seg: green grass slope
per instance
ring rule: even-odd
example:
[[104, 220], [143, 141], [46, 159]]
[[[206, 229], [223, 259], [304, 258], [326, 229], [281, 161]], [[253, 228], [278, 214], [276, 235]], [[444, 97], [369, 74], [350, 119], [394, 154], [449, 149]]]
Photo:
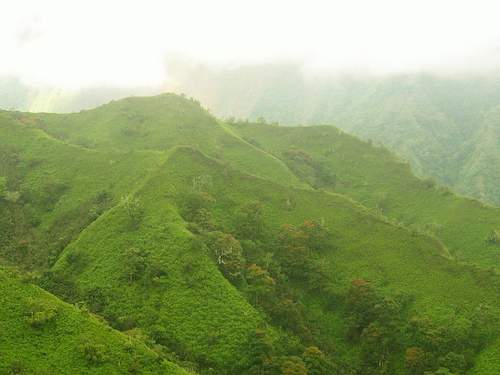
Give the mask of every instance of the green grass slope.
[[104, 214], [81, 233], [78, 239], [69, 245], [53, 269], [53, 286], [57, 291], [64, 279], [63, 285], [71, 285], [71, 288], [59, 289], [60, 294], [75, 294], [87, 300], [101, 314], [121, 329], [139, 327], [171, 350], [182, 354], [183, 359], [203, 364], [207, 367], [230, 368], [245, 360], [247, 355], [243, 349], [250, 332], [257, 327], [261, 319], [257, 313], [220, 273], [190, 232], [185, 229], [185, 224], [166, 198], [171, 181], [164, 176], [166, 167], [162, 166], [132, 198], [140, 207], [140, 222], [136, 227], [131, 223], [130, 208], [125, 204], [120, 204]]
[[71, 114], [43, 116], [40, 125], [43, 129], [56, 138], [75, 144], [94, 149], [145, 150], [163, 151], [178, 145], [188, 145], [196, 147], [210, 155], [225, 161], [236, 167], [256, 176], [264, 177], [283, 184], [294, 185], [301, 183], [281, 162], [230, 133], [196, 101], [171, 94], [164, 94], [153, 97], [137, 97], [120, 100], [94, 109]]
[[23, 263], [26, 267], [35, 267], [46, 266], [54, 261], [62, 249], [77, 236], [80, 231], [108, 208], [117, 202], [147, 176], [150, 171], [158, 167], [164, 157], [161, 153], [148, 151], [127, 152], [90, 150], [85, 148], [64, 143], [49, 136], [37, 127], [40, 120], [34, 115], [11, 112], [0, 112], [0, 176], [5, 182], [5, 198], [0, 200], [0, 208], [7, 213], [0, 216], [0, 228], [4, 234], [0, 239], [0, 252], [4, 258]]
[[158, 355], [137, 340], [115, 331], [84, 310], [80, 310], [59, 300], [55, 297], [35, 286], [21, 282], [4, 270], [0, 270], [0, 328], [2, 333], [0, 337], [0, 374], [117, 374], [130, 373], [153, 374], [188, 374], [187, 372], [169, 362], [159, 359]]
[[420, 234], [381, 219], [362, 206], [344, 196], [327, 192], [312, 191], [282, 187], [269, 181], [242, 174], [234, 170], [228, 173], [221, 165], [195, 150], [181, 148], [169, 158], [168, 167], [169, 184], [166, 196], [172, 196], [174, 201], [181, 198], [183, 190], [196, 176], [207, 174], [211, 176], [211, 187], [207, 190], [215, 197], [214, 214], [226, 227], [235, 229], [238, 212], [247, 201], [261, 201], [264, 206], [266, 224], [276, 232], [285, 223], [297, 225], [307, 219], [323, 220], [334, 235], [334, 248], [327, 255], [327, 260], [340, 283], [347, 284], [351, 279], [364, 278], [377, 281], [388, 288], [405, 291], [417, 296], [418, 308], [440, 310], [444, 305], [473, 304], [495, 300], [498, 289], [482, 289], [480, 280], [476, 279], [474, 268], [461, 265], [444, 257], [442, 245], [436, 240], [424, 234]]
[[382, 144], [410, 163], [413, 171], [419, 176], [431, 176], [460, 193], [468, 195], [496, 205], [500, 205], [500, 189], [498, 183], [499, 158], [500, 148], [490, 146], [495, 142], [495, 138], [483, 137], [488, 133], [493, 135], [499, 130], [498, 111], [500, 100], [500, 77], [498, 72], [487, 72], [449, 76], [423, 73], [384, 75], [386, 76], [311, 74], [299, 64], [262, 64], [223, 69], [200, 65], [172, 69], [171, 79], [177, 90], [198, 98], [218, 115], [224, 118], [235, 117], [256, 120], [261, 117], [289, 126], [301, 125], [332, 124], [351, 134]]
[[478, 358], [474, 367], [471, 369], [470, 374], [474, 375], [478, 375], [495, 374], [500, 373], [500, 342], [497, 342], [492, 345], [481, 353]]
[[[321, 261], [332, 289], [341, 295], [348, 287], [352, 280], [361, 278], [369, 280], [390, 294], [410, 296], [413, 300], [409, 314], [423, 314], [438, 320], [454, 317], [457, 311], [471, 311], [483, 304], [491, 306], [498, 312], [497, 298], [500, 291], [499, 277], [470, 267], [461, 265], [444, 257], [442, 245], [434, 239], [382, 220], [365, 208], [343, 196], [330, 193], [288, 188], [234, 171], [229, 172], [220, 164], [191, 149], [181, 149], [170, 157], [168, 164], [168, 196], [174, 202], [182, 201], [183, 192], [193, 179], [201, 175], [211, 175], [211, 183], [207, 190], [215, 199], [212, 209], [213, 214], [226, 231], [234, 232], [238, 225], [237, 219], [242, 208], [249, 200], [262, 202], [266, 224], [276, 234], [279, 228], [285, 223], [297, 225], [307, 219], [322, 220], [334, 235], [330, 250], [322, 256]], [[309, 291], [309, 286], [298, 283], [297, 287], [300, 302], [304, 305], [311, 323], [315, 327], [314, 341], [327, 348], [335, 347], [349, 357], [349, 345], [344, 341], [346, 326], [339, 300], [335, 301], [323, 294]], [[264, 245], [270, 254], [276, 256], [275, 250]], [[498, 326], [490, 326], [492, 332], [498, 332]]]
[[388, 217], [415, 229], [428, 232], [440, 238], [455, 258], [489, 267], [497, 267], [500, 263], [500, 248], [497, 244], [486, 241], [496, 228], [500, 228], [500, 209], [484, 205], [477, 201], [457, 196], [444, 188], [436, 187], [432, 181], [419, 179], [412, 175], [408, 164], [403, 163], [386, 150], [363, 142], [334, 128], [326, 126], [289, 128], [257, 124], [241, 124], [233, 124], [234, 129], [246, 139], [256, 143], [264, 149], [285, 161], [293, 169], [306, 180], [324, 189], [344, 194], [379, 212]]
[[[91, 311], [107, 320], [112, 327], [125, 332], [153, 348], [158, 358], [169, 359], [205, 374], [261, 373], [280, 374], [301, 368], [316, 371], [309, 355], [322, 348], [321, 361], [336, 364], [320, 373], [368, 373], [383, 362], [386, 373], [407, 374], [405, 350], [420, 345], [437, 357], [426, 367], [431, 369], [453, 357], [461, 369], [494, 368], [498, 324], [477, 318], [478, 309], [498, 316], [499, 274], [456, 261], [463, 260], [486, 266], [497, 266], [500, 259], [495, 230], [500, 229], [499, 210], [454, 195], [412, 175], [408, 165], [396, 160], [392, 154], [328, 127], [284, 128], [262, 124], [228, 124], [217, 121], [192, 100], [169, 94], [150, 98], [131, 98], [77, 114], [59, 115], [0, 112], [0, 199], [1, 259], [42, 273], [38, 284], [68, 302], [84, 302]], [[373, 306], [375, 317], [388, 300], [396, 306], [382, 321], [372, 321], [370, 327], [388, 329], [394, 347], [371, 365], [367, 354], [389, 344], [369, 344], [379, 336], [353, 332], [352, 287], [366, 279], [383, 298]], [[433, 348], [415, 338], [413, 317], [430, 319], [447, 350]], [[327, 232], [317, 245], [301, 244], [310, 235], [297, 229], [306, 224]], [[256, 202], [263, 209], [253, 218], [247, 208]], [[21, 292], [11, 286], [13, 298]], [[383, 326], [394, 319], [398, 326]], [[480, 325], [490, 328], [486, 334]]]

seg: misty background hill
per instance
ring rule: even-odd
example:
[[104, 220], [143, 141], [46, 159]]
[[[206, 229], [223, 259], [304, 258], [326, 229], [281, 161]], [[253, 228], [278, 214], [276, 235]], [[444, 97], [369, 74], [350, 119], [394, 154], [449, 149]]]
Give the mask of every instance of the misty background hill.
[[0, 79], [0, 108], [44, 112], [72, 112], [91, 108], [109, 101], [132, 95], [147, 95], [159, 93], [167, 89], [199, 98], [203, 105], [220, 117], [277, 122], [284, 126], [331, 124], [349, 133], [385, 146], [410, 163], [415, 174], [422, 177], [432, 177], [442, 184], [452, 187], [456, 192], [496, 205], [500, 204], [500, 187], [497, 182], [500, 178], [500, 74], [494, 73], [479, 75], [470, 73], [457, 76], [448, 76], [432, 74], [406, 74], [383, 76], [351, 75], [334, 75], [307, 72], [298, 64], [273, 64], [240, 66], [236, 68], [214, 68], [209, 66], [188, 64], [171, 64], [169, 81], [154, 87], [127, 87], [97, 86], [65, 91], [47, 87], [31, 87], [12, 77]]
[[441, 76], [430, 74], [406, 74], [376, 77], [372, 76], [309, 74], [296, 65], [258, 65], [223, 70], [197, 66], [185, 71], [179, 71], [175, 77], [178, 90], [197, 97], [219, 116], [228, 117], [259, 119], [280, 123], [285, 126], [331, 124], [364, 139], [382, 144], [410, 162], [413, 170], [418, 176], [431, 176], [441, 183], [453, 187], [457, 192], [495, 204], [500, 204], [500, 189], [497, 184], [500, 177], [500, 75], [495, 73], [484, 75]]

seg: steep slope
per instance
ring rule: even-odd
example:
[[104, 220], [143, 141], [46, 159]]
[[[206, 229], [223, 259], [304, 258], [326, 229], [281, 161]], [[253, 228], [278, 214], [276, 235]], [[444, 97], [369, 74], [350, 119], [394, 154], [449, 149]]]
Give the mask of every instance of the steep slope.
[[[298, 225], [308, 219], [322, 220], [330, 228], [334, 235], [334, 244], [325, 256], [332, 267], [331, 272], [336, 272], [340, 283], [346, 284], [353, 279], [365, 277], [371, 280], [376, 280], [390, 288], [412, 288], [411, 293], [423, 299], [435, 299], [434, 303], [417, 307], [440, 310], [440, 303], [449, 304], [459, 301], [465, 304], [484, 301], [495, 296], [494, 290], [485, 290], [481, 292], [477, 289], [466, 291], [466, 284], [474, 285], [473, 267], [462, 266], [446, 258], [443, 248], [439, 241], [424, 234], [416, 233], [401, 226], [385, 221], [359, 204], [342, 195], [326, 192], [286, 188], [265, 180], [256, 178], [234, 171], [227, 172], [222, 165], [202, 155], [199, 151], [187, 148], [180, 148], [169, 158], [165, 179], [169, 182], [164, 198], [175, 203], [182, 202], [183, 188], [187, 186], [198, 176], [207, 175], [211, 176], [211, 182], [206, 191], [214, 197], [213, 212], [223, 227], [233, 232], [238, 224], [237, 220], [239, 211], [247, 202], [256, 201], [262, 202], [264, 209], [264, 221], [275, 232], [284, 224]], [[462, 279], [452, 270], [463, 270]], [[454, 292], [461, 293], [471, 293], [466, 296], [453, 296]], [[443, 277], [443, 283], [433, 279], [435, 277]], [[455, 283], [463, 283], [462, 286], [449, 287]]]
[[41, 119], [33, 115], [14, 112], [0, 112], [0, 176], [5, 182], [5, 196], [0, 198], [0, 207], [6, 214], [0, 216], [0, 227], [3, 234], [0, 239], [0, 253], [3, 258], [22, 263], [27, 267], [40, 267], [52, 263], [64, 247], [76, 237], [81, 230], [107, 209], [116, 203], [146, 177], [150, 170], [157, 167], [163, 157], [161, 153], [140, 151], [127, 153], [108, 150], [98, 151], [63, 143], [48, 136], [36, 126]]
[[299, 175], [322, 188], [347, 195], [382, 214], [417, 230], [428, 232], [440, 238], [454, 256], [460, 260], [468, 261], [486, 266], [498, 267], [500, 263], [500, 251], [498, 245], [487, 240], [493, 231], [500, 227], [500, 210], [473, 200], [456, 196], [444, 188], [437, 187], [432, 181], [419, 179], [413, 176], [408, 165], [395, 158], [392, 154], [384, 149], [361, 142], [357, 139], [328, 126], [290, 128], [257, 124], [240, 123], [232, 125], [245, 139], [255, 142], [265, 149], [286, 161]]
[[[205, 187], [205, 192], [214, 198], [210, 209], [223, 231], [237, 234], [247, 202], [257, 202], [262, 203], [264, 224], [271, 232], [270, 238], [279, 238], [279, 229], [284, 224], [300, 225], [305, 220], [320, 220], [333, 237], [319, 257], [322, 272], [314, 268], [313, 274], [323, 272], [328, 287], [320, 288], [308, 278], [297, 283], [290, 275], [288, 281], [295, 291], [296, 303], [304, 308], [307, 324], [311, 327], [312, 341], [328, 352], [334, 348], [337, 353], [336, 361], [342, 362], [355, 355], [350, 348], [351, 343], [345, 339], [349, 321], [345, 316], [343, 297], [352, 280], [365, 279], [379, 286], [389, 295], [403, 295], [411, 302], [406, 315], [424, 315], [436, 320], [452, 322], [459, 318], [459, 310], [471, 315], [478, 306], [489, 305], [497, 312], [498, 306], [497, 301], [500, 285], [498, 276], [469, 267], [460, 265], [443, 257], [442, 245], [436, 240], [384, 221], [361, 206], [340, 195], [286, 188], [267, 181], [250, 177], [234, 171], [229, 173], [218, 163], [208, 159], [195, 150], [181, 149], [169, 158], [167, 198], [182, 206], [185, 196], [182, 189], [199, 176], [209, 174], [211, 183]], [[270, 242], [256, 240], [254, 245], [244, 246], [244, 255], [264, 268], [279, 258], [278, 246], [274, 240]], [[300, 260], [303, 276], [309, 273], [306, 258]], [[394, 360], [392, 369], [393, 373], [404, 373]], [[498, 333], [498, 327], [493, 324], [489, 327], [494, 338]], [[263, 251], [262, 257], [254, 256]]]
[[164, 94], [153, 97], [138, 97], [121, 100], [90, 110], [74, 114], [45, 116], [40, 125], [46, 132], [59, 139], [93, 149], [146, 150], [163, 151], [178, 145], [188, 145], [196, 147], [203, 151], [251, 174], [285, 184], [294, 185], [300, 183], [296, 177], [275, 159], [227, 132], [197, 101], [170, 94]]
[[[70, 115], [34, 114], [0, 111], [0, 177], [5, 179], [10, 199], [0, 200], [0, 205], [11, 214], [0, 218], [0, 225], [5, 233], [11, 233], [0, 240], [0, 250], [5, 258], [24, 256], [25, 266], [32, 267], [53, 262], [61, 250], [87, 225], [104, 211], [118, 202], [163, 161], [165, 150], [179, 144], [189, 144], [202, 148], [212, 155], [247, 172], [285, 184], [305, 186], [280, 160], [269, 155], [232, 134], [194, 102], [174, 95], [165, 95], [152, 98], [135, 98], [113, 103], [95, 110]], [[93, 139], [99, 140], [96, 144], [91, 144]]]
[[[342, 196], [330, 193], [289, 188], [230, 169], [222, 163], [208, 158], [195, 149], [183, 147], [173, 149], [165, 163], [129, 200], [110, 210], [85, 229], [78, 239], [67, 247], [45, 285], [68, 298], [72, 296], [86, 300], [91, 307], [121, 329], [141, 328], [158, 343], [204, 369], [212, 367], [221, 372], [233, 373], [251, 363], [248, 350], [252, 333], [265, 321], [298, 337], [302, 344], [313, 343], [320, 346], [329, 357], [356, 368], [360, 362], [357, 352], [346, 339], [349, 321], [346, 317], [342, 300], [352, 280], [367, 279], [384, 290], [387, 295], [403, 295], [408, 300], [413, 300], [406, 315], [424, 315], [436, 320], [457, 319], [455, 311], [473, 312], [476, 306], [485, 304], [497, 309], [498, 282], [497, 277], [472, 268], [461, 266], [445, 258], [439, 241], [384, 221], [358, 204]], [[319, 259], [329, 292], [320, 292], [309, 281], [304, 284], [289, 281], [295, 301], [304, 311], [309, 337], [268, 317], [271, 312], [264, 310], [258, 305], [250, 306], [244, 282], [231, 284], [223, 277], [204, 240], [205, 235], [194, 237], [188, 230], [194, 230], [176, 212], [185, 212], [187, 196], [200, 193], [211, 197], [210, 211], [217, 223], [218, 230], [238, 234], [240, 212], [250, 200], [263, 203], [265, 225], [272, 233], [269, 238], [277, 238], [279, 228], [284, 224], [297, 225], [308, 219], [321, 219], [334, 237]], [[257, 247], [269, 253], [272, 259], [279, 256], [272, 241], [255, 242]], [[402, 364], [403, 358], [398, 348], [391, 365], [395, 372]], [[252, 260], [264, 265], [266, 259], [258, 257]]]
[[0, 373], [10, 374], [14, 373], [33, 374], [120, 374], [131, 372], [146, 374], [188, 374], [187, 372], [169, 362], [159, 359], [158, 355], [137, 340], [115, 331], [84, 310], [78, 309], [59, 300], [55, 297], [37, 287], [20, 281], [2, 269], [0, 273], [0, 328], [2, 332], [0, 339]]
[[244, 346], [250, 332], [257, 327], [261, 318], [222, 276], [189, 231], [185, 230], [185, 224], [166, 199], [171, 181], [163, 177], [164, 165], [129, 201], [112, 209], [86, 228], [75, 242], [70, 244], [54, 267], [48, 286], [68, 298], [76, 297], [86, 299], [96, 311], [104, 316], [114, 325], [122, 329], [141, 327], [161, 344], [176, 352], [184, 358], [208, 366], [229, 369], [245, 359]]
[[484, 115], [494, 110], [500, 103], [500, 81], [498, 72], [490, 72], [480, 76], [468, 75], [453, 77], [423, 74], [380, 76], [312, 74], [299, 65], [277, 65], [246, 66], [232, 69], [215, 69], [204, 66], [185, 67], [171, 72], [175, 89], [198, 98], [219, 116], [256, 119], [263, 117], [272, 122], [276, 121], [286, 125], [306, 124], [311, 125], [332, 124], [350, 133], [382, 144], [410, 162], [413, 170], [418, 176], [430, 176], [462, 193], [481, 199], [488, 203], [500, 204], [500, 192], [496, 178], [499, 164], [489, 162], [499, 154], [497, 149], [486, 151], [492, 153], [486, 160], [480, 155], [476, 160], [477, 150], [485, 148], [489, 142], [479, 136], [490, 121]]
[[[499, 326], [493, 317], [498, 315], [499, 280], [496, 273], [457, 262], [449, 256], [487, 266], [498, 265], [498, 248], [491, 236], [499, 226], [498, 210], [457, 196], [412, 176], [408, 165], [395, 159], [392, 154], [328, 127], [284, 128], [259, 124], [222, 123], [207, 114], [196, 102], [170, 94], [151, 98], [132, 98], [78, 114], [62, 115], [0, 112], [0, 207], [8, 213], [0, 217], [2, 259], [42, 272], [40, 285], [69, 302], [84, 302], [90, 310], [106, 319], [112, 326], [147, 343], [162, 358], [170, 358], [203, 374], [279, 374], [296, 371], [324, 374], [383, 373], [408, 374], [407, 350], [417, 349], [428, 354], [425, 370], [434, 371], [441, 365], [459, 373], [478, 365], [496, 366], [489, 353], [495, 353]], [[431, 333], [441, 345], [421, 339]]]
[[481, 199], [487, 201], [489, 197], [494, 196], [498, 187], [498, 181], [500, 181], [500, 105], [485, 113], [481, 128], [471, 143], [475, 146], [464, 162], [464, 167], [461, 172], [458, 180], [459, 182], [458, 188], [467, 194], [477, 196]]

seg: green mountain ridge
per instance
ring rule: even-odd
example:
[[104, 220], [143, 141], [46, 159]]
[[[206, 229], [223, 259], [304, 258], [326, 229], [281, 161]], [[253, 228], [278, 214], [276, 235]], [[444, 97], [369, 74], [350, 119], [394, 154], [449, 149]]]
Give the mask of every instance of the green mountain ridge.
[[[112, 327], [126, 332], [147, 344], [160, 358], [206, 374], [283, 374], [422, 373], [444, 367], [459, 374], [469, 370], [486, 374], [498, 364], [493, 353], [498, 350], [498, 295], [500, 290], [498, 246], [485, 240], [500, 227], [499, 210], [458, 196], [411, 175], [410, 168], [384, 149], [370, 145], [330, 127], [289, 128], [247, 123], [225, 123], [214, 118], [195, 101], [170, 94], [147, 98], [130, 98], [76, 114], [34, 114], [0, 111], [0, 176], [4, 177], [1, 229], [0, 252], [2, 261], [39, 274], [38, 284], [69, 303], [84, 302], [91, 311], [107, 320]], [[431, 356], [414, 370], [408, 354], [415, 347]], [[436, 332], [440, 347], [420, 338], [428, 325]]]
[[498, 73], [461, 75], [405, 74], [388, 76], [334, 75], [309, 73], [299, 65], [266, 65], [244, 66], [232, 69], [218, 69], [202, 66], [195, 66], [172, 72], [176, 90], [198, 98], [219, 116], [256, 119], [261, 117], [287, 125], [306, 125], [333, 124], [354, 135], [382, 144], [410, 162], [413, 171], [420, 176], [429, 176], [461, 193], [496, 205], [500, 204], [500, 192], [498, 188], [499, 146], [491, 143], [491, 138], [480, 135], [498, 129], [497, 110], [500, 102]]

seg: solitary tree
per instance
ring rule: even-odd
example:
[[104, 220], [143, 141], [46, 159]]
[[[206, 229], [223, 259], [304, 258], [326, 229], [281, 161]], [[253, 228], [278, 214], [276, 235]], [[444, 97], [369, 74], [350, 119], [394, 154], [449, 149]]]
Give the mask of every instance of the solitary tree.
[[214, 256], [217, 263], [224, 273], [227, 276], [232, 279], [236, 279], [241, 277], [245, 261], [242, 255], [242, 249], [240, 243], [230, 234], [216, 231], [210, 233], [208, 237], [208, 246]]

